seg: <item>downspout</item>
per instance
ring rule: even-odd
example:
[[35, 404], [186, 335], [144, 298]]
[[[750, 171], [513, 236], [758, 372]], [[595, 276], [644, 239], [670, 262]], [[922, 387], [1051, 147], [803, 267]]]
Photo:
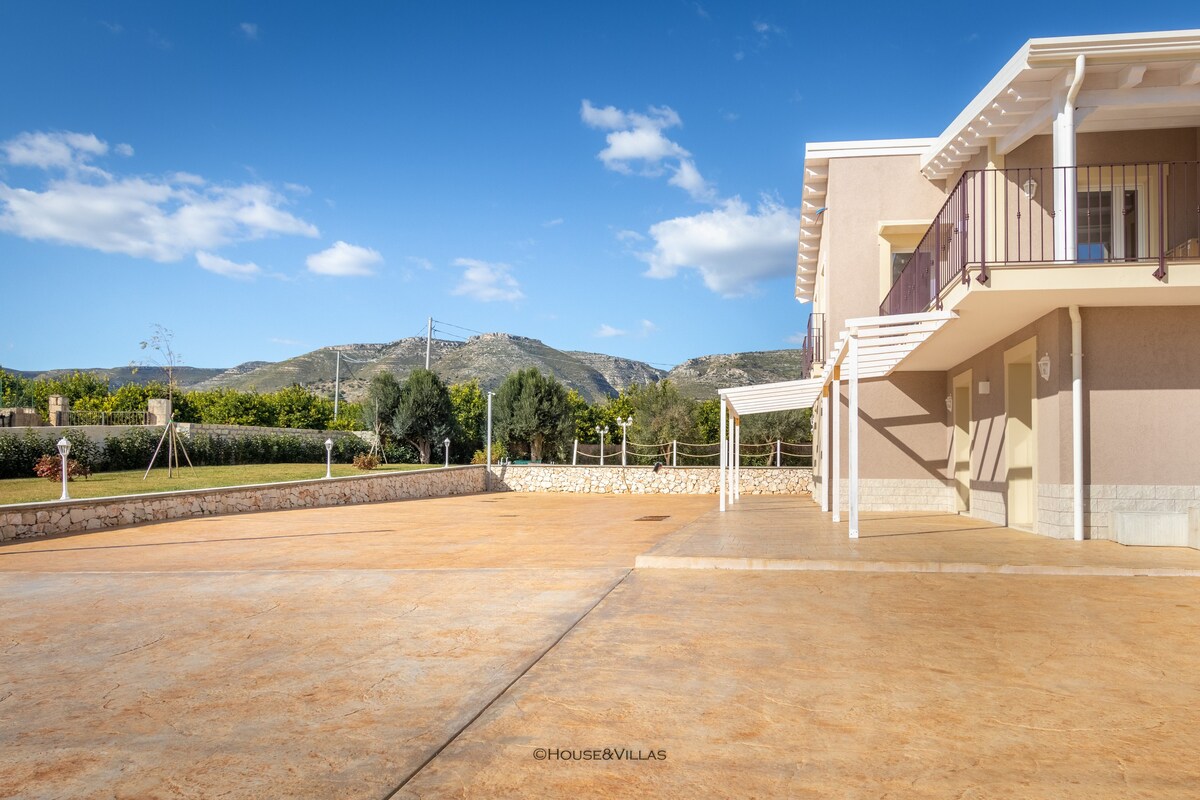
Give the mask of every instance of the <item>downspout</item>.
[[1072, 260], [1077, 256], [1076, 216], [1076, 152], [1075, 103], [1083, 84], [1086, 71], [1086, 60], [1084, 54], [1079, 54], [1076, 59], [1072, 80], [1056, 119], [1053, 131], [1053, 160], [1056, 196], [1054, 201], [1055, 221], [1055, 259], [1061, 261]]
[[1085, 54], [1079, 54], [1076, 59], [1075, 74], [1071, 85], [1068, 90], [1067, 97], [1067, 103], [1073, 122], [1073, 117], [1074, 105], [1083, 83], [1085, 75]]
[[1083, 433], [1082, 336], [1082, 323], [1079, 307], [1073, 304], [1069, 309], [1072, 338], [1072, 430], [1073, 498], [1073, 538], [1077, 541], [1084, 540], [1083, 469]]

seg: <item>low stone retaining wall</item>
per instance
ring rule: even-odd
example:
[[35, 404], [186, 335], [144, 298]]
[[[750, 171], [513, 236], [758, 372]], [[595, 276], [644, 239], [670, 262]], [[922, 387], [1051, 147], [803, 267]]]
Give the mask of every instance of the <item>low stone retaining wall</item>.
[[[631, 494], [714, 494], [718, 493], [719, 469], [714, 467], [662, 467], [657, 473], [649, 466], [618, 467], [534, 465], [507, 465], [493, 468], [493, 489], [523, 492], [598, 493]], [[740, 470], [742, 495], [799, 494], [811, 492], [812, 471], [808, 468], [744, 467]]]
[[209, 515], [330, 506], [483, 492], [485, 488], [486, 468], [482, 466], [453, 467], [249, 486], [183, 491], [119, 497], [20, 504], [0, 507], [0, 541], [82, 531], [93, 531], [140, 523]]

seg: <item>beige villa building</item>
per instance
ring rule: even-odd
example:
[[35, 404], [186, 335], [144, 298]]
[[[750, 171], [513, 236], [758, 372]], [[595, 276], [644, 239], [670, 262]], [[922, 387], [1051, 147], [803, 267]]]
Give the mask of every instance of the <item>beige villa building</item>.
[[[814, 498], [856, 535], [858, 510], [952, 511], [1053, 537], [1114, 539], [1125, 543], [1200, 545], [1200, 93], [1200, 30], [1029, 40], [963, 110], [945, 109], [952, 121], [936, 138], [808, 143], [795, 297], [813, 306], [809, 329], [810, 374], [803, 381], [721, 390], [729, 453], [735, 453], [740, 416], [784, 407], [814, 407]], [[736, 459], [728, 458], [722, 503], [737, 501]]]

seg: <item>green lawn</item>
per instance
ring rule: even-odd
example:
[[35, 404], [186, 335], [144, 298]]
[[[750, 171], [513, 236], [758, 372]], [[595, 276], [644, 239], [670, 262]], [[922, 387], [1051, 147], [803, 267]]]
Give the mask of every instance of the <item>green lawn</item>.
[[[278, 464], [198, 467], [193, 470], [185, 466], [168, 479], [166, 469], [157, 467], [151, 471], [149, 477], [143, 482], [144, 470], [98, 473], [87, 479], [75, 479], [68, 484], [71, 498], [87, 498], [193, 489], [198, 489], [322, 478], [325, 474], [325, 463], [317, 464]], [[58, 500], [61, 496], [61, 483], [35, 477], [0, 480], [0, 505], [18, 503]], [[336, 477], [355, 475], [376, 474], [386, 471], [419, 469], [426, 465], [411, 464], [383, 465], [369, 473], [347, 464], [333, 464], [331, 473]]]

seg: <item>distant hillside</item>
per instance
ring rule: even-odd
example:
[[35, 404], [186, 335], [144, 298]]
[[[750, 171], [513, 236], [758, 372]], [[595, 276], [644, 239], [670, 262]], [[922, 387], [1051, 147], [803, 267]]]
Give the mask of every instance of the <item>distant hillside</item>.
[[[798, 349], [707, 356], [691, 359], [666, 372], [639, 361], [595, 353], [557, 350], [536, 339], [501, 333], [490, 333], [472, 337], [465, 342], [432, 340], [431, 367], [445, 382], [452, 384], [477, 379], [485, 390], [495, 390], [512, 371], [533, 366], [552, 375], [591, 402], [601, 401], [631, 386], [670, 378], [686, 396], [698, 399], [714, 398], [717, 388], [794, 379], [800, 377], [802, 354]], [[362, 397], [372, 376], [386, 370], [402, 380], [415, 368], [425, 365], [426, 339], [415, 337], [382, 344], [349, 344], [323, 348], [281, 362], [249, 362], [227, 369], [178, 368], [176, 373], [181, 386], [198, 389], [225, 388], [270, 392], [297, 383], [319, 393], [332, 394], [338, 353], [342, 354], [340, 378], [343, 396], [352, 401]], [[127, 382], [166, 380], [161, 369], [141, 367], [133, 374], [130, 367], [79, 370], [107, 377], [114, 387]], [[43, 372], [11, 372], [29, 378], [61, 376], [78, 370], [62, 369]]]
[[[466, 343], [433, 339], [430, 366], [447, 383], [457, 383], [477, 379], [485, 390], [495, 390], [512, 371], [533, 366], [551, 374], [592, 402], [614, 395], [632, 383], [660, 379], [665, 373], [640, 362], [600, 354], [559, 351], [535, 339], [502, 333], [492, 333], [471, 337]], [[424, 366], [426, 343], [425, 338], [413, 337], [385, 344], [355, 344], [326, 348], [236, 374], [232, 371], [215, 376], [197, 385], [200, 389], [220, 387], [271, 391], [296, 383], [321, 391], [332, 391], [338, 350], [342, 353], [341, 375], [343, 394], [349, 399], [356, 399], [364, 394], [371, 377], [380, 371], [389, 371], [403, 379], [412, 369]]]
[[[116, 387], [129, 383], [144, 384], [156, 381], [166, 383], [167, 378], [164, 370], [157, 367], [133, 367], [125, 366], [109, 368], [85, 368], [55, 369], [43, 371], [25, 371], [4, 369], [5, 372], [28, 379], [55, 379], [67, 377], [76, 372], [88, 373], [110, 381], [111, 386]], [[175, 376], [178, 385], [188, 388], [226, 372], [231, 371], [218, 368], [202, 368], [181, 366], [175, 369]]]
[[803, 352], [798, 350], [759, 351], [733, 354], [711, 355], [690, 359], [673, 368], [666, 376], [680, 387], [681, 393], [696, 399], [705, 399], [715, 396], [717, 389], [737, 386], [793, 380], [801, 378]]

